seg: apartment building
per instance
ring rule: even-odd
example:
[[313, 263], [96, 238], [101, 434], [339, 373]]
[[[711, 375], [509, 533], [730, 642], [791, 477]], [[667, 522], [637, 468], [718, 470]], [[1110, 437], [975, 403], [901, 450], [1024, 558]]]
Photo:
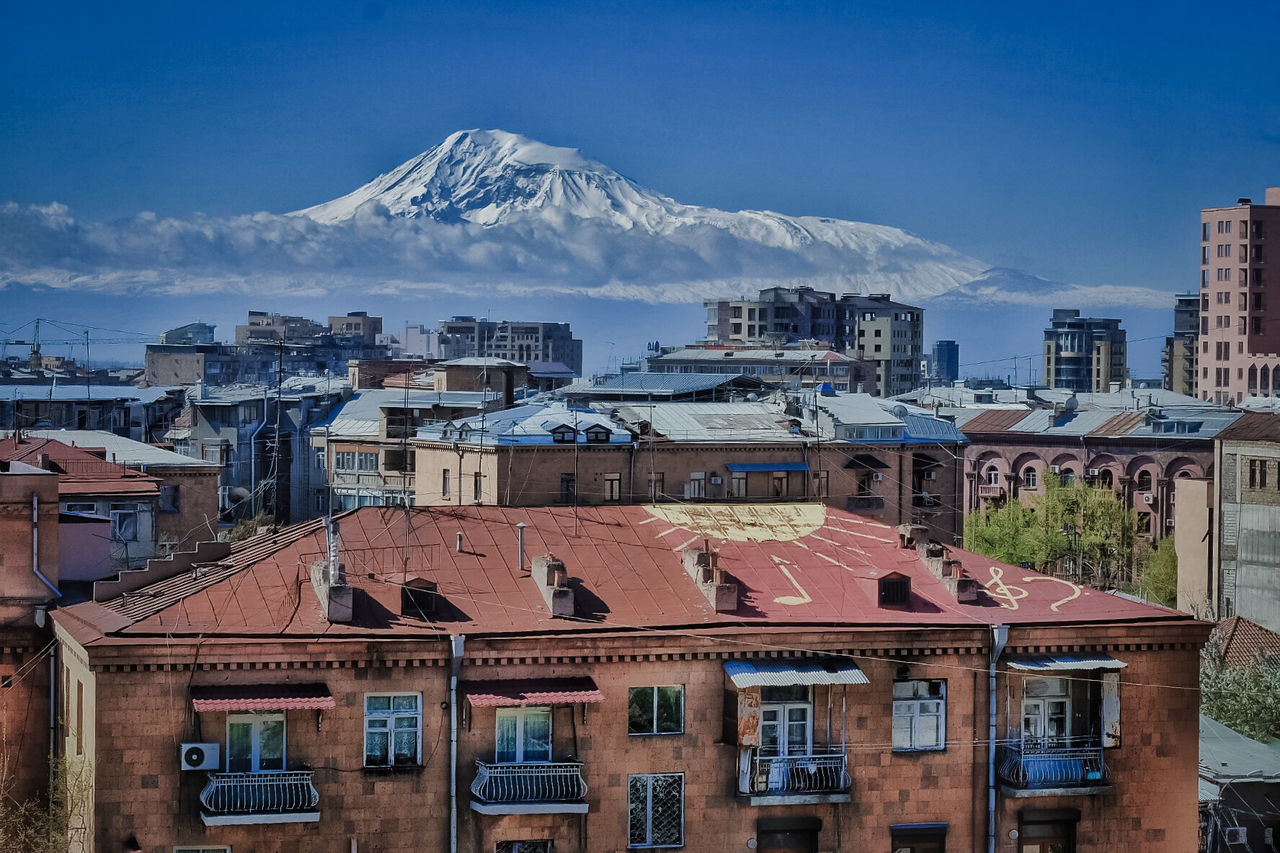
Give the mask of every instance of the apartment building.
[[1267, 187], [1264, 204], [1254, 204], [1250, 198], [1239, 198], [1235, 206], [1208, 208], [1201, 211], [1200, 362], [1197, 388], [1200, 398], [1220, 403], [1241, 403], [1246, 396], [1271, 396], [1280, 383], [1273, 375], [1280, 364], [1280, 302], [1273, 293], [1280, 282], [1267, 268], [1268, 242], [1280, 234], [1280, 187]]
[[510, 360], [532, 366], [534, 362], [558, 362], [568, 367], [577, 377], [582, 374], [582, 340], [573, 337], [569, 323], [530, 321], [494, 321], [467, 316], [456, 316], [439, 324], [438, 352], [427, 355], [448, 360], [491, 357]]
[[874, 394], [878, 388], [876, 371], [872, 363], [858, 361], [842, 353], [825, 348], [791, 348], [779, 350], [771, 348], [709, 345], [672, 349], [646, 359], [647, 370], [652, 373], [742, 375], [755, 377], [763, 382], [789, 389], [814, 388], [827, 385], [837, 391], [861, 391]]
[[706, 344], [746, 344], [777, 348], [789, 343], [817, 341], [875, 366], [876, 386], [883, 397], [903, 393], [920, 384], [923, 355], [923, 309], [891, 301], [890, 294], [842, 295], [802, 288], [773, 288], [760, 291], [758, 300], [710, 301], [703, 303], [708, 313]]
[[1054, 309], [1050, 327], [1044, 330], [1043, 359], [1043, 382], [1048, 387], [1083, 392], [1103, 393], [1123, 387], [1128, 379], [1126, 335], [1118, 319], [1082, 318], [1077, 309]]
[[1200, 344], [1199, 338], [1202, 297], [1197, 293], [1188, 293], [1175, 296], [1173, 335], [1166, 337], [1162, 355], [1163, 388], [1187, 396], [1197, 396], [1196, 391]]
[[1188, 851], [1196, 838], [1198, 651], [1208, 627], [1186, 617], [913, 538], [913, 534], [817, 504], [512, 509], [483, 507], [358, 510], [231, 546], [227, 554], [165, 578], [162, 570], [124, 596], [112, 586], [54, 615], [60, 647], [58, 745], [69, 760], [96, 766], [87, 850], [119, 850], [126, 838], [145, 850], [305, 849], [329, 853], [377, 850], [551, 851], [574, 853], [660, 848], [696, 850], [977, 850], [1019, 853], [1112, 849]]

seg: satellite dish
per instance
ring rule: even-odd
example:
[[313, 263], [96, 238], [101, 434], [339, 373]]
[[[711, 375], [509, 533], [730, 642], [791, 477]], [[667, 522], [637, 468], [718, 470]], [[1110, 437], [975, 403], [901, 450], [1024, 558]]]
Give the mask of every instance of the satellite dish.
[[251, 496], [251, 492], [243, 487], [235, 487], [228, 493], [228, 501], [232, 506], [236, 506], [248, 500]]
[[751, 392], [746, 395], [747, 401], [751, 402], [755, 402], [759, 401], [759, 396], [756, 392]]
[[896, 417], [901, 419], [906, 417], [909, 413], [906, 407], [902, 404], [898, 404], [891, 409], [891, 413]]

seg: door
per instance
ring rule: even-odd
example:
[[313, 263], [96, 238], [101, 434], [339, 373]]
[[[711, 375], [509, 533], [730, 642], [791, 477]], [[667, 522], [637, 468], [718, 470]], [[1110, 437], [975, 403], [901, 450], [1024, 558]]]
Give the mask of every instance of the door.
[[551, 761], [551, 709], [547, 707], [498, 708], [495, 753], [495, 764], [547, 763]]
[[798, 830], [762, 831], [758, 833], [758, 849], [762, 851], [771, 851], [771, 853], [818, 853], [818, 830], [798, 829]]
[[1023, 737], [1024, 749], [1029, 750], [1063, 748], [1069, 746], [1070, 734], [1070, 701], [1065, 697], [1045, 697], [1043, 698], [1025, 698], [1023, 704]]
[[[783, 759], [809, 755], [812, 751], [812, 706], [807, 703], [770, 703], [761, 705], [760, 718], [760, 755], [762, 759], [773, 757]], [[776, 790], [786, 788], [793, 762], [785, 760], [767, 761], [769, 790]]]
[[227, 729], [227, 772], [251, 773], [285, 770], [285, 718], [283, 713], [253, 713], [249, 714], [228, 714]]

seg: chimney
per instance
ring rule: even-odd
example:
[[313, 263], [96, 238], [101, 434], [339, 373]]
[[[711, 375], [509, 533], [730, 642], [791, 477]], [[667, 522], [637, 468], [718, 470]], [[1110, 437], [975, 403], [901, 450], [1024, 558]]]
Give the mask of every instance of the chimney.
[[916, 547], [917, 553], [927, 569], [937, 578], [958, 603], [977, 603], [979, 586], [976, 580], [965, 575], [962, 563], [958, 560], [947, 558], [948, 548], [936, 542], [919, 542]]
[[909, 549], [923, 543], [928, 533], [928, 528], [922, 525], [906, 524], [899, 524], [897, 528], [900, 549]]
[[552, 555], [545, 555], [534, 558], [532, 562], [532, 576], [540, 591], [553, 617], [571, 617], [575, 615], [576, 603], [574, 591], [567, 583], [567, 571], [564, 563]]
[[311, 578], [313, 586], [328, 621], [332, 623], [350, 623], [353, 618], [354, 588], [348, 585], [345, 572], [345, 565], [341, 563], [331, 563], [327, 560], [314, 561], [311, 567]]
[[719, 564], [719, 553], [711, 550], [708, 541], [704, 540], [703, 547], [687, 549], [682, 552], [682, 560], [685, 570], [695, 582], [708, 601], [718, 613], [729, 613], [736, 612], [738, 604], [739, 588], [736, 582], [727, 579]]

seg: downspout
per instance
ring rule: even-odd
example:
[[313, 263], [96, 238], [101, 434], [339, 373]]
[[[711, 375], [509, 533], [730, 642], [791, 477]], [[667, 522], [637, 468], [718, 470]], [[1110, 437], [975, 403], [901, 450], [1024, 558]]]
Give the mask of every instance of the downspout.
[[450, 853], [458, 853], [457, 791], [458, 745], [458, 715], [457, 692], [458, 680], [465, 643], [465, 635], [451, 636], [452, 647], [451, 668], [449, 692], [450, 728]]
[[[32, 571], [52, 592], [56, 598], [61, 596], [60, 590], [39, 569], [39, 537], [38, 526], [39, 496], [38, 492], [32, 492]], [[43, 619], [37, 615], [37, 621], [42, 623]], [[43, 628], [43, 623], [38, 626]]]
[[989, 713], [988, 736], [988, 762], [987, 785], [988, 812], [987, 827], [987, 853], [994, 853], [996, 842], [996, 780], [997, 692], [996, 677], [998, 660], [1004, 649], [1008, 639], [1008, 625], [992, 625], [993, 644], [988, 671], [988, 707]]

